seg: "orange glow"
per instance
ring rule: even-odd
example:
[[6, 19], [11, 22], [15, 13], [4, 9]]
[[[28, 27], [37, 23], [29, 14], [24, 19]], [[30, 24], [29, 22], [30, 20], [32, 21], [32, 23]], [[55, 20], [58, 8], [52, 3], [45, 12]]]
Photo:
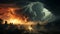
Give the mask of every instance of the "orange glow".
[[28, 22], [27, 19], [29, 18], [27, 18], [21, 14], [17, 15], [15, 12], [15, 11], [21, 9], [19, 8], [7, 7], [9, 8], [4, 8], [0, 9], [0, 14], [2, 13], [5, 13], [2, 15], [0, 15], [0, 17], [1, 18], [8, 22], [8, 24], [13, 23], [14, 24], [18, 24], [29, 25], [29, 26], [35, 23], [31, 21]]
[[13, 12], [17, 9], [13, 8], [8, 8], [8, 12], [9, 11], [13, 13], [15, 13]]
[[13, 23], [14, 24], [18, 24], [29, 25], [33, 24], [33, 22], [29, 21], [28, 23], [27, 19], [29, 18], [24, 18], [26, 17], [20, 14], [20, 15], [15, 14], [15, 10], [19, 10], [19, 8], [8, 8], [8, 14], [6, 14], [8, 17], [8, 19], [6, 19], [8, 22], [8, 24]]
[[11, 23], [16, 24], [22, 24], [22, 21], [17, 19], [9, 19], [8, 22], [9, 25]]
[[[13, 7], [15, 5], [16, 6], [15, 4], [0, 4], [1, 5], [0, 8], [2, 8], [0, 9], [0, 18], [8, 22], [8, 24], [13, 23], [13, 24], [27, 24], [30, 25], [30, 23], [27, 20], [28, 18], [27, 18], [21, 14], [18, 15], [18, 14], [16, 14], [17, 11], [16, 10], [20, 10], [21, 8], [18, 8], [18, 7]], [[1, 7], [2, 6], [2, 7]], [[10, 7], [11, 6], [11, 7]]]
[[28, 27], [29, 31], [32, 31], [34, 29], [30, 26]]
[[13, 13], [13, 15], [15, 11], [21, 9], [19, 8], [8, 8], [8, 11]]
[[[9, 23], [17, 24], [21, 24], [24, 23], [25, 19], [26, 18], [22, 18], [25, 16], [20, 15], [22, 16], [19, 16], [15, 14], [15, 10], [18, 10], [20, 8], [8, 8], [9, 13], [8, 14], [9, 18], [7, 20], [9, 25]], [[24, 19], [24, 20], [23, 21], [23, 19]]]

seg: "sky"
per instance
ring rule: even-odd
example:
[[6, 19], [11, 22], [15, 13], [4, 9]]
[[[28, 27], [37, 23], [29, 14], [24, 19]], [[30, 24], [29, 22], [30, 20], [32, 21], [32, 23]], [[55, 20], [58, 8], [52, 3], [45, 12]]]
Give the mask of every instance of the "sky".
[[[45, 7], [48, 9], [57, 16], [59, 16], [60, 14], [60, 9], [59, 11], [60, 7], [59, 2], [60, 4], [59, 0], [25, 0], [28, 1], [33, 1], [31, 2], [39, 1], [45, 4]], [[0, 0], [0, 3], [14, 3], [18, 2], [18, 3], [22, 1], [26, 1], [24, 0]], [[23, 4], [25, 3], [20, 3]]]

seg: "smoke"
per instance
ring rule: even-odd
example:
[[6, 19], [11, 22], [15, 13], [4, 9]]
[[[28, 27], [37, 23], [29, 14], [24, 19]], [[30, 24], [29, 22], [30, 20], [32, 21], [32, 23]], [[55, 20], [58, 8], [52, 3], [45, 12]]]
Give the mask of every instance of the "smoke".
[[27, 16], [29, 19], [29, 20], [34, 21], [46, 21], [50, 22], [55, 20], [55, 17], [48, 9], [44, 8], [44, 4], [40, 2], [32, 2], [28, 4], [23, 7], [22, 11], [19, 12], [21, 13], [17, 12], [17, 14], [23, 13], [22, 14]]
[[28, 16], [29, 18], [29, 20], [33, 21], [37, 20], [38, 21], [39, 19], [40, 21], [43, 16], [43, 11], [42, 13], [43, 9], [43, 4], [39, 2], [32, 2], [27, 5], [23, 7], [22, 14], [24, 14]]
[[49, 22], [55, 21], [56, 20], [56, 16], [49, 11], [48, 9], [44, 8], [43, 11], [45, 14], [45, 15], [42, 19], [43, 21], [47, 20]]

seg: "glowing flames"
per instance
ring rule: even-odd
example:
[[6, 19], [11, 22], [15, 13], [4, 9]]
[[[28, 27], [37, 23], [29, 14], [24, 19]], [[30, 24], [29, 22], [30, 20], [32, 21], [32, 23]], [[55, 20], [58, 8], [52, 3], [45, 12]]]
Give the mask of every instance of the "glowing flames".
[[27, 21], [26, 18], [25, 19], [23, 15], [17, 15], [15, 12], [15, 11], [21, 9], [19, 8], [15, 8], [11, 7], [5, 8], [2, 7], [0, 10], [0, 18], [6, 21], [8, 21], [8, 24], [12, 23], [15, 24], [20, 24], [25, 22], [23, 21]]
[[[0, 15], [0, 19], [1, 18], [8, 22], [8, 24], [12, 23], [18, 25], [18, 24], [26, 26], [24, 27], [30, 31], [34, 29], [30, 26], [33, 25], [35, 25], [34, 22], [30, 21], [26, 21], [29, 19], [21, 14], [19, 14], [19, 15], [15, 13], [16, 10], [20, 10], [20, 8], [15, 8], [7, 7], [9, 8], [4, 8], [3, 7], [4, 11], [0, 9], [1, 10], [0, 13], [1, 14], [3, 15]], [[5, 14], [2, 14], [3, 13]], [[4, 23], [5, 23], [5, 22], [4, 21]]]
[[9, 25], [10, 23], [17, 24], [21, 24], [22, 22], [20, 20], [16, 19], [9, 19], [8, 21]]
[[[7, 19], [8, 21], [8, 23], [19, 24], [21, 24], [25, 22], [25, 19], [23, 15], [19, 16], [15, 14], [15, 10], [18, 10], [20, 8], [8, 8], [9, 13], [8, 14], [9, 18]], [[23, 19], [24, 19], [24, 20], [23, 21]]]
[[[27, 19], [29, 19], [24, 17], [26, 16], [21, 15], [23, 14], [18, 15], [14, 12], [17, 10], [19, 10], [19, 8], [13, 8], [9, 7], [7, 10], [7, 14], [6, 12], [5, 15], [4, 19], [5, 17], [4, 21], [5, 19], [8, 23], [9, 25], [10, 23], [17, 24], [25, 24], [23, 25], [27, 24], [25, 25], [29, 24], [28, 25], [34, 24], [32, 22], [28, 22]], [[8, 18], [5, 18], [6, 17]]]

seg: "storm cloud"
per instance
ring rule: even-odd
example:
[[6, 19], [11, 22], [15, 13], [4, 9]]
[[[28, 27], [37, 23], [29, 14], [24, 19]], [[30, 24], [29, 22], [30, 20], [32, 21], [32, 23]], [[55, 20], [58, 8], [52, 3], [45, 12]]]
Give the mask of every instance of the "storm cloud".
[[[23, 7], [22, 12], [18, 11], [17, 14], [23, 13], [21, 14], [23, 14], [28, 16], [29, 18], [29, 20], [34, 21], [43, 21], [47, 20], [49, 22], [55, 20], [55, 15], [52, 14], [49, 10], [45, 8], [43, 3], [39, 2], [30, 2], [30, 3], [24, 6]], [[20, 12], [20, 13], [19, 13], [19, 12]]]

